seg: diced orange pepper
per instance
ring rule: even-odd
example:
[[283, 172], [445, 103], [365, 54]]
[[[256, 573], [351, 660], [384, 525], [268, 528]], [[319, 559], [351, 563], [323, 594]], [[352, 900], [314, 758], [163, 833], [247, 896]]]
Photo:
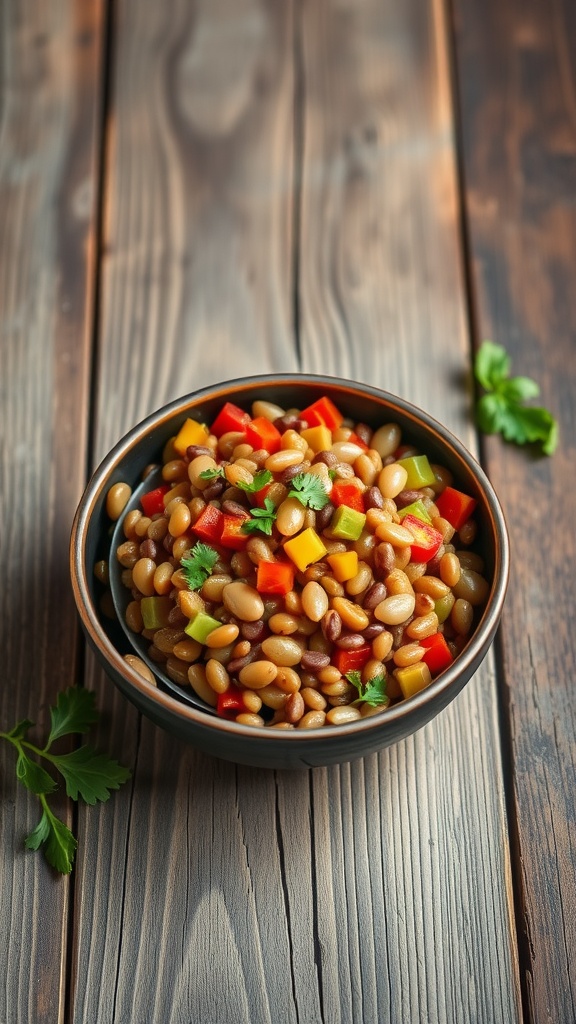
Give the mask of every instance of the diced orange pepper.
[[354, 550], [347, 550], [349, 551], [339, 552], [327, 556], [327, 560], [337, 581], [341, 583], [353, 578], [357, 574], [358, 568], [358, 553]]
[[307, 528], [295, 536], [284, 543], [284, 550], [295, 564], [300, 571], [304, 571], [307, 567], [325, 556], [327, 551], [321, 539], [313, 528]]
[[332, 445], [332, 434], [328, 427], [324, 425], [317, 425], [301, 431], [301, 435], [311, 449], [316, 453], [329, 450]]
[[258, 564], [257, 571], [256, 590], [261, 593], [285, 595], [293, 589], [295, 569], [293, 563], [280, 561], [272, 562], [261, 560]]

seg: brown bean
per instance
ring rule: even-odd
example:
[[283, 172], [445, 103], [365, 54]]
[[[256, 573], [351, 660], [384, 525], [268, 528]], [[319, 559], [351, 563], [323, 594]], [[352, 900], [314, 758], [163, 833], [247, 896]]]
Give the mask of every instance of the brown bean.
[[242, 622], [240, 625], [240, 630], [242, 637], [251, 642], [257, 642], [262, 639], [266, 632], [266, 625], [262, 619], [258, 619], [253, 622]]
[[277, 672], [277, 665], [271, 661], [266, 659], [259, 659], [244, 666], [239, 673], [239, 679], [243, 686], [252, 689], [259, 690], [267, 686], [275, 680]]
[[360, 633], [349, 633], [343, 634], [335, 641], [337, 647], [343, 650], [351, 651], [352, 650], [357, 650], [363, 647], [366, 642], [365, 637]]
[[302, 591], [302, 607], [304, 612], [310, 620], [317, 623], [321, 621], [329, 609], [329, 601], [328, 596], [324, 588], [317, 582], [312, 580], [305, 585]]
[[305, 712], [305, 704], [300, 692], [298, 691], [289, 695], [284, 706], [284, 711], [285, 721], [295, 724], [301, 720]]
[[329, 609], [322, 618], [321, 623], [322, 632], [327, 640], [331, 642], [335, 642], [341, 634], [342, 628], [342, 620], [337, 611], [333, 609]]
[[188, 681], [196, 694], [209, 705], [216, 707], [217, 701], [217, 694], [207, 683], [205, 666], [198, 662], [189, 666], [187, 674]]
[[330, 658], [328, 654], [321, 651], [313, 650], [309, 649], [303, 652], [300, 664], [303, 670], [304, 670], [314, 673], [321, 669], [326, 668], [330, 663]]
[[474, 607], [479, 606], [485, 603], [488, 597], [490, 589], [488, 581], [478, 573], [473, 570], [463, 567], [459, 580], [452, 588], [452, 590], [456, 598], [462, 598], [468, 601]]
[[414, 594], [398, 593], [385, 598], [374, 610], [374, 615], [378, 620], [383, 622], [387, 625], [395, 625], [403, 623], [413, 614], [415, 603], [415, 599]]
[[255, 713], [245, 712], [238, 713], [235, 718], [235, 722], [240, 725], [256, 727], [265, 727], [265, 720], [259, 715]]
[[206, 647], [210, 649], [221, 648], [233, 644], [239, 634], [239, 628], [237, 624], [233, 623], [227, 623], [215, 628], [209, 633], [205, 640]]
[[370, 486], [364, 495], [364, 503], [366, 510], [371, 509], [382, 509], [383, 505], [383, 497], [380, 489], [376, 486]]
[[116, 560], [125, 568], [133, 569], [140, 556], [139, 545], [135, 540], [127, 540], [118, 546], [116, 550]]
[[324, 726], [326, 719], [326, 715], [324, 711], [315, 709], [305, 713], [298, 723], [297, 728], [307, 729], [318, 728]]
[[298, 643], [290, 637], [276, 636], [270, 636], [262, 641], [262, 650], [264, 655], [277, 666], [293, 666], [300, 663], [303, 651], [299, 643]]
[[226, 668], [222, 663], [215, 659], [211, 658], [206, 662], [205, 669], [206, 680], [215, 693], [220, 694], [226, 692], [230, 685], [230, 676]]
[[260, 595], [256, 589], [241, 581], [237, 580], [226, 585], [222, 592], [222, 599], [226, 608], [231, 614], [245, 622], [254, 622], [262, 618], [264, 611], [264, 604]]
[[375, 571], [379, 576], [384, 577], [392, 571], [395, 565], [395, 558], [394, 549], [390, 543], [386, 542], [381, 542], [374, 548], [373, 559]]
[[131, 496], [132, 492], [130, 485], [125, 482], [117, 482], [111, 486], [107, 493], [105, 505], [107, 515], [114, 521], [118, 520]]
[[369, 588], [364, 596], [363, 605], [364, 609], [373, 610], [387, 595], [386, 585], [380, 581], [372, 584]]
[[155, 686], [157, 685], [156, 679], [150, 669], [143, 660], [136, 656], [131, 654], [125, 654], [124, 659], [130, 667], [146, 680], [146, 681]]
[[332, 608], [339, 614], [343, 624], [350, 629], [356, 631], [360, 631], [366, 628], [370, 621], [368, 616], [364, 610], [358, 605], [347, 598], [339, 597], [332, 598]]

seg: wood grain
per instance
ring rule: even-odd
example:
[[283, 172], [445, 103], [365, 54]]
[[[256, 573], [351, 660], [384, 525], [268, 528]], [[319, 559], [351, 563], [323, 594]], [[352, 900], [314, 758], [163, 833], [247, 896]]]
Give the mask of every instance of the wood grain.
[[[86, 419], [93, 295], [95, 210], [97, 190], [97, 123], [102, 32], [102, 3], [58, 0], [50, 4], [9, 0], [0, 11], [0, 236], [3, 254], [0, 263], [0, 310], [2, 427], [0, 517], [3, 583], [0, 593], [0, 646], [4, 666], [0, 713], [3, 730], [26, 717], [46, 727], [48, 707], [58, 690], [76, 682], [78, 665], [77, 625], [68, 579], [68, 541], [71, 519], [84, 482], [88, 423]], [[3, 849], [1, 883], [0, 1020], [55, 1023], [63, 1018], [70, 885], [49, 869], [40, 854], [26, 853], [22, 843], [40, 817], [40, 803], [15, 782], [15, 752], [2, 743], [0, 808]], [[70, 813], [61, 797], [53, 805], [70, 823]]]
[[576, 13], [571, 3], [497, 4], [460, 0], [456, 6], [466, 199], [477, 339], [491, 337], [510, 350], [513, 372], [534, 377], [541, 386], [541, 400], [560, 420], [560, 446], [551, 460], [488, 438], [485, 445], [487, 465], [505, 506], [512, 543], [513, 575], [502, 627], [501, 642], [513, 781], [513, 812], [517, 837], [518, 902], [526, 1018], [535, 1022], [576, 1020], [576, 931], [573, 912], [576, 870], [574, 795], [576, 780], [576, 744], [573, 685], [576, 650], [568, 610], [574, 604], [573, 568], [576, 558], [573, 524], [576, 508], [573, 473], [576, 434], [574, 414], [576, 313], [573, 279], [576, 262], [576, 214], [573, 201], [576, 178]]
[[[473, 444], [464, 401], [449, 382], [464, 371], [468, 358], [463, 280], [456, 223], [457, 203], [445, 32], [440, 5], [407, 3], [230, 4], [125, 2], [115, 5], [113, 90], [109, 131], [101, 329], [95, 414], [95, 458], [150, 409], [200, 384], [250, 370], [317, 369], [377, 382], [420, 401]], [[102, 733], [134, 766], [134, 780], [108, 804], [81, 815], [74, 938], [73, 1019], [238, 1022], [374, 1023], [387, 1020], [510, 1022], [519, 1016], [494, 677], [490, 662], [452, 709], [415, 738], [362, 762], [304, 773], [260, 772], [212, 760], [163, 735], [128, 709], [89, 661], [87, 682], [97, 688], [107, 713]]]
[[[449, 78], [447, 26], [441, 4], [420, 5], [319, 3], [305, 7], [302, 36], [304, 97], [300, 291], [302, 360], [305, 370], [322, 368], [371, 382], [411, 399], [442, 420], [474, 450], [466, 387], [469, 353], [466, 300], [458, 227], [458, 197]], [[492, 667], [488, 664], [452, 708], [410, 742], [380, 756], [380, 777], [389, 778], [391, 766], [399, 759], [407, 770], [393, 774], [389, 799], [397, 805], [396, 885], [384, 900], [387, 911], [395, 904], [404, 915], [401, 929], [387, 932], [388, 978], [377, 975], [379, 984], [391, 994], [386, 1002], [376, 986], [372, 1013], [384, 1010], [384, 1019], [407, 1019], [414, 1004], [437, 1020], [513, 1020], [519, 1013], [508, 903], [510, 895], [502, 780], [498, 749], [497, 697]], [[346, 955], [354, 963], [371, 929], [377, 950], [378, 919], [374, 910], [361, 917], [358, 935]], [[449, 834], [453, 812], [471, 852], [467, 870], [461, 870], [459, 843]], [[406, 958], [405, 948], [418, 951], [410, 959], [410, 972], [399, 986], [396, 971]], [[345, 1019], [360, 1019], [363, 1007], [352, 1001]], [[486, 946], [503, 954], [486, 964]], [[444, 807], [437, 836], [437, 801]], [[386, 853], [389, 840], [384, 827], [380, 838]], [[439, 962], [436, 956], [439, 941], [446, 954]], [[336, 935], [348, 934], [341, 920]], [[370, 871], [368, 862], [354, 877]], [[366, 830], [373, 824], [367, 807]], [[418, 771], [424, 764], [427, 786]], [[413, 861], [405, 851], [419, 850]]]

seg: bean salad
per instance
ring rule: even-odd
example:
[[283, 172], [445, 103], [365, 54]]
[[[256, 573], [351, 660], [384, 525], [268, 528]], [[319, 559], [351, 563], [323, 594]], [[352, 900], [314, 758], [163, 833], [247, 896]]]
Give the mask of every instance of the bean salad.
[[[256, 400], [248, 411], [226, 401], [211, 424], [188, 418], [163, 450], [159, 482], [141, 495], [137, 508], [126, 511], [132, 488], [119, 482], [107, 492], [106, 508], [111, 521], [121, 520], [123, 540], [110, 555], [118, 562], [127, 597], [125, 616], [128, 630], [146, 640], [148, 658], [182, 689], [191, 688], [217, 715], [252, 727], [281, 729], [330, 727], [375, 715], [421, 691], [452, 662], [465, 645], [491, 589], [476, 542], [475, 498], [461, 491], [449, 472], [403, 438], [398, 423], [386, 423], [377, 428], [347, 419], [327, 394], [302, 409], [284, 409], [268, 401]], [[156, 681], [148, 665], [134, 653], [125, 657], [150, 682]], [[103, 580], [108, 566], [100, 562], [94, 569]]]

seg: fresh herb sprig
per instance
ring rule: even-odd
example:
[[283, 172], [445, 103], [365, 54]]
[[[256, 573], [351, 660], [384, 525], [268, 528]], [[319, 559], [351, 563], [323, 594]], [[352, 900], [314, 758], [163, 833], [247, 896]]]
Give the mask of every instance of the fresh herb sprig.
[[248, 483], [240, 480], [236, 482], [236, 486], [248, 493], [256, 493], [273, 480], [273, 474], [268, 470], [259, 470], [254, 475], [252, 482]]
[[248, 533], [261, 532], [269, 536], [272, 536], [272, 530], [276, 517], [276, 509], [273, 501], [269, 498], [265, 496], [263, 509], [258, 507], [250, 509], [251, 518], [244, 520], [241, 527], [242, 531]]
[[546, 408], [526, 405], [526, 401], [538, 397], [540, 390], [538, 384], [529, 377], [521, 376], [510, 377], [511, 359], [503, 347], [490, 341], [484, 341], [479, 348], [475, 358], [474, 371], [476, 379], [485, 392], [476, 402], [476, 421], [479, 428], [486, 434], [500, 433], [507, 441], [521, 445], [529, 443], [540, 443], [543, 454], [552, 455], [558, 443], [558, 422]]
[[195, 590], [199, 589], [210, 575], [219, 556], [218, 552], [210, 546], [201, 542], [197, 542], [191, 550], [190, 555], [181, 559], [181, 566], [185, 580], [190, 590]]
[[315, 510], [322, 510], [329, 500], [329, 497], [325, 489], [319, 476], [313, 473], [308, 473], [304, 472], [295, 476], [291, 482], [291, 488], [287, 496], [297, 498], [303, 505]]
[[215, 467], [213, 468], [209, 468], [200, 472], [199, 477], [206, 480], [214, 480], [220, 478], [224, 478], [225, 475], [223, 469], [220, 467]]
[[389, 698], [386, 692], [386, 678], [383, 674], [370, 679], [365, 685], [362, 681], [361, 674], [358, 670], [352, 670], [345, 674], [345, 678], [357, 689], [359, 695], [353, 704], [366, 703], [373, 707], [386, 707], [389, 703]]
[[87, 744], [66, 753], [54, 753], [52, 747], [56, 740], [69, 735], [86, 733], [99, 717], [95, 705], [95, 695], [90, 691], [71, 687], [57, 695], [56, 705], [50, 708], [51, 727], [45, 745], [40, 747], [27, 740], [29, 729], [35, 724], [27, 719], [20, 721], [8, 732], [0, 732], [0, 737], [10, 743], [17, 751], [16, 774], [19, 781], [39, 798], [42, 814], [38, 824], [25, 840], [26, 849], [38, 850], [41, 846], [48, 863], [61, 873], [68, 874], [72, 869], [78, 841], [66, 824], [56, 816], [49, 805], [47, 797], [57, 789], [57, 783], [41, 761], [55, 769], [64, 778], [67, 796], [76, 802], [80, 798], [90, 805], [108, 800], [112, 791], [116, 789], [130, 777], [131, 771]]

